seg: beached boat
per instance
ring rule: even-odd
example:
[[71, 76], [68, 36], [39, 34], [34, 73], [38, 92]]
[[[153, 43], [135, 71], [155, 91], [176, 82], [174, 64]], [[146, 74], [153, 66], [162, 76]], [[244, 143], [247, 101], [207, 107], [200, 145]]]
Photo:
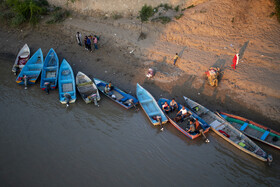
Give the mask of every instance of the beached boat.
[[246, 135], [254, 139], [269, 145], [275, 148], [280, 149], [280, 133], [269, 128], [252, 121], [242, 117], [230, 114], [224, 113], [225, 112], [220, 112], [221, 116], [233, 125], [233, 126], [241, 131]]
[[239, 149], [258, 159], [262, 161], [267, 161], [269, 164], [272, 160], [272, 156], [270, 155], [269, 155], [256, 144], [246, 136], [238, 130], [235, 128], [228, 122], [223, 118], [201, 105], [194, 101], [184, 96], [184, 98], [186, 102], [188, 107], [200, 117], [207, 123], [210, 125], [212, 130], [221, 137]]
[[51, 48], [45, 58], [44, 64], [42, 70], [40, 87], [42, 90], [47, 91], [47, 94], [52, 88], [52, 90], [56, 88], [57, 84], [58, 75], [59, 65], [59, 60], [57, 55], [55, 51]]
[[112, 100], [120, 105], [126, 109], [129, 109], [133, 107], [136, 107], [136, 105], [138, 102], [138, 100], [136, 98], [129, 94], [123, 91], [117, 87], [115, 86], [112, 87], [114, 88], [107, 93], [105, 91], [105, 86], [108, 85], [109, 85], [109, 83], [104, 81], [97, 78], [95, 78], [93, 79], [96, 85], [100, 92], [101, 92]]
[[87, 104], [93, 102], [96, 104], [94, 105], [98, 105], [97, 101], [101, 100], [100, 99], [99, 91], [98, 90], [95, 84], [88, 76], [83, 73], [79, 71], [76, 76], [76, 82], [77, 88], [80, 94], [83, 99]]
[[43, 65], [43, 54], [41, 48], [37, 50], [28, 61], [22, 69], [16, 80], [17, 83], [21, 85], [25, 85], [25, 89], [27, 89], [27, 85], [30, 84], [35, 84], [35, 83], [41, 72]]
[[73, 71], [71, 67], [68, 62], [64, 59], [63, 60], [60, 66], [59, 71], [58, 85], [59, 89], [59, 98], [61, 103], [64, 104], [69, 105], [69, 103], [74, 103], [76, 100], [76, 92], [75, 81]]
[[[193, 112], [192, 112], [186, 107], [185, 107], [188, 112], [188, 113], [192, 114], [182, 121], [180, 120], [176, 120], [176, 114], [181, 110], [183, 105], [177, 102], [178, 108], [177, 110], [174, 110], [167, 113], [166, 114], [170, 123], [177, 129], [183, 133], [183, 134], [192, 139], [194, 139], [200, 136], [202, 134], [198, 131], [196, 131], [192, 133], [187, 131], [190, 127], [190, 125], [189, 123], [191, 119], [196, 120], [194, 119], [198, 119], [199, 123], [203, 130], [203, 133], [205, 133], [209, 131], [210, 127], [208, 124]], [[170, 102], [172, 101], [164, 98], [160, 98], [158, 101], [158, 105], [161, 107], [166, 101], [170, 107]]]
[[168, 120], [164, 113], [158, 105], [156, 101], [152, 95], [145, 89], [137, 83], [136, 94], [140, 104], [144, 111], [146, 115], [150, 121], [153, 125], [159, 125], [164, 124], [168, 122]]
[[12, 71], [16, 76], [17, 72], [20, 72], [29, 59], [30, 55], [30, 50], [27, 44], [25, 44], [21, 49], [18, 54], [16, 58], [15, 62], [12, 68]]

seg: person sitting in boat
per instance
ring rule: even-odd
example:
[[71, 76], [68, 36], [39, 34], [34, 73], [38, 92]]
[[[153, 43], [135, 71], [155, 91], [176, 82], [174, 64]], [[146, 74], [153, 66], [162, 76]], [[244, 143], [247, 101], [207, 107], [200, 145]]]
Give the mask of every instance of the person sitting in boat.
[[109, 85], [106, 84], [105, 89], [104, 87], [104, 92], [107, 94], [109, 94], [110, 90]]
[[114, 87], [113, 86], [110, 80], [108, 87], [109, 87], [109, 91], [113, 90]]
[[167, 102], [163, 102], [165, 103], [162, 105], [162, 110], [166, 113], [167, 113], [171, 110]]
[[175, 111], [173, 110], [178, 109], [178, 105], [174, 98], [173, 98], [171, 102], [170, 101], [170, 105], [171, 111]]
[[190, 125], [189, 129], [186, 129], [188, 133], [189, 132], [192, 133], [192, 134], [196, 132], [195, 123], [194, 125], [194, 121], [192, 118], [189, 123]]
[[187, 116], [191, 115], [184, 106], [180, 109], [182, 110], [179, 110], [176, 116], [177, 117], [181, 117], [181, 122], [183, 122], [185, 117], [189, 117]]
[[152, 68], [149, 68], [147, 75], [146, 75], [149, 79], [153, 77], [154, 76], [154, 72]]

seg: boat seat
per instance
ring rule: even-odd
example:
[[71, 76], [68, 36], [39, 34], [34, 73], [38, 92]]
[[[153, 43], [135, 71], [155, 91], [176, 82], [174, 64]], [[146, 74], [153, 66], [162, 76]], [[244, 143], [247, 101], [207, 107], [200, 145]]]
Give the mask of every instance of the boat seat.
[[242, 131], [244, 131], [247, 127], [249, 124], [248, 123], [244, 123], [240, 128], [239, 130]]
[[151, 99], [146, 99], [146, 100], [141, 101], [141, 103], [146, 103], [154, 101]]
[[210, 124], [211, 127], [215, 129], [219, 126], [223, 124], [216, 120], [214, 121]]
[[50, 67], [46, 67], [43, 69], [50, 70], [56, 70], [57, 67], [56, 66], [52, 66]]
[[149, 117], [150, 115], [151, 117], [157, 115], [159, 115], [159, 112], [157, 111], [155, 112], [153, 112], [149, 113]]
[[119, 100], [120, 102], [124, 102], [128, 100], [128, 99], [129, 98], [125, 97]]
[[60, 82], [61, 84], [72, 83], [72, 80], [60, 80]]
[[264, 140], [265, 140], [268, 135], [269, 135], [270, 131], [265, 131], [261, 138], [259, 139]]
[[50, 81], [51, 82], [55, 81], [57, 79], [55, 78], [44, 78], [43, 80], [46, 82]]

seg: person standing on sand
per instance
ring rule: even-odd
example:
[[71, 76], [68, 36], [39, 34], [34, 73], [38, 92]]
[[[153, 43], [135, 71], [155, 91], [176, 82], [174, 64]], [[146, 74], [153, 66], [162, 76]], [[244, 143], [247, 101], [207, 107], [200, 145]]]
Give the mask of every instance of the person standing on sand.
[[90, 52], [92, 52], [91, 47], [91, 41], [89, 37], [88, 36], [86, 43], [87, 43], [87, 47]]
[[179, 57], [177, 52], [173, 59], [174, 60], [174, 64], [172, 65], [175, 65]]
[[81, 33], [77, 32], [76, 37], [78, 44], [78, 45], [82, 46], [81, 40], [82, 36]]
[[232, 69], [236, 69], [236, 65], [238, 64], [239, 60], [239, 54], [237, 53], [234, 57], [232, 63], [232, 65], [230, 65], [234, 68]]
[[98, 48], [97, 44], [98, 40], [97, 37], [94, 37], [93, 40], [94, 46], [97, 51]]
[[87, 40], [88, 38], [89, 37], [85, 36], [84, 41], [85, 49], [88, 50]]

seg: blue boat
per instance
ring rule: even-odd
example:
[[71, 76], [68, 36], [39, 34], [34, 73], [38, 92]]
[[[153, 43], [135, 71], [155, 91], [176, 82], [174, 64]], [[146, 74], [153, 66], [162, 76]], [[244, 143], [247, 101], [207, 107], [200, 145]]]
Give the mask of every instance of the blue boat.
[[[185, 119], [181, 120], [176, 120], [176, 116], [179, 110], [180, 111], [181, 110], [183, 105], [179, 104], [181, 103], [176, 102], [178, 106], [178, 109], [174, 109], [173, 111], [169, 111], [166, 115], [168, 118], [170, 123], [177, 129], [183, 133], [183, 134], [192, 139], [194, 139], [200, 136], [201, 134], [204, 135], [205, 140], [206, 138], [204, 134], [210, 130], [210, 126], [207, 123], [194, 113], [192, 112], [185, 106], [186, 109], [190, 115], [188, 115]], [[190, 120], [194, 120], [197, 118], [202, 130], [202, 132], [198, 132], [197, 128], [195, 132], [188, 132], [188, 131], [190, 128]], [[169, 106], [170, 106], [170, 104], [171, 100], [163, 98], [161, 98], [158, 100], [158, 104], [162, 109], [162, 106], [166, 101]]]
[[59, 71], [58, 85], [59, 89], [59, 98], [61, 103], [66, 105], [69, 106], [69, 103], [74, 103], [76, 100], [76, 92], [75, 81], [73, 71], [71, 67], [68, 62], [64, 59], [63, 60], [60, 66]]
[[134, 97], [132, 95], [128, 94], [117, 87], [115, 85], [111, 90], [106, 93], [105, 90], [106, 85], [109, 85], [109, 83], [104, 81], [97, 78], [93, 78], [94, 81], [96, 85], [100, 92], [101, 92], [112, 100], [120, 105], [126, 109], [129, 109], [136, 106], [138, 102], [138, 100]]
[[59, 60], [57, 55], [55, 51], [51, 48], [45, 58], [44, 64], [42, 70], [40, 87], [42, 90], [47, 91], [48, 94], [50, 89], [54, 90], [56, 88], [57, 84], [58, 74], [59, 64]]
[[145, 89], [137, 83], [136, 92], [136, 94], [140, 104], [144, 111], [146, 115], [150, 121], [153, 125], [159, 125], [167, 123], [168, 121], [167, 117], [165, 115], [161, 109], [158, 105], [156, 101], [152, 95]]
[[28, 61], [24, 67], [22, 69], [16, 80], [17, 83], [21, 85], [25, 85], [25, 89], [27, 89], [27, 85], [30, 84], [35, 84], [35, 83], [41, 72], [43, 65], [43, 54], [41, 49], [40, 47]]

